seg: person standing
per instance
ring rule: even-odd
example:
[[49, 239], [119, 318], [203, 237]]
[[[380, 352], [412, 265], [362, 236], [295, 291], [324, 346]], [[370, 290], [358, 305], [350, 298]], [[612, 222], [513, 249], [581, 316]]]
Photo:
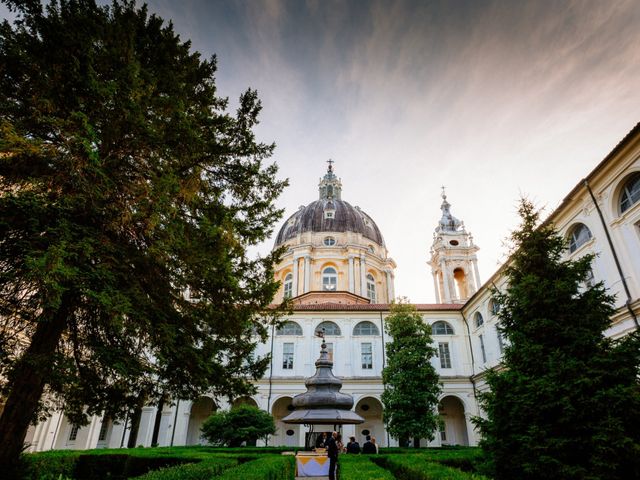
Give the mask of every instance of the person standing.
[[376, 454], [377, 452], [376, 446], [371, 441], [371, 436], [367, 434], [366, 438], [366, 442], [363, 444], [362, 451], [363, 454]]
[[327, 440], [326, 444], [327, 448], [327, 452], [329, 459], [330, 463], [329, 468], [329, 480], [335, 480], [336, 476], [336, 467], [338, 456], [338, 447], [337, 438], [338, 434], [335, 430]]
[[359, 454], [361, 450], [359, 443], [356, 441], [355, 437], [351, 436], [349, 441], [346, 446], [346, 453], [349, 454]]
[[379, 453], [379, 446], [376, 442], [376, 441], [375, 437], [371, 437], [371, 442], [375, 447], [375, 452], [376, 454]]

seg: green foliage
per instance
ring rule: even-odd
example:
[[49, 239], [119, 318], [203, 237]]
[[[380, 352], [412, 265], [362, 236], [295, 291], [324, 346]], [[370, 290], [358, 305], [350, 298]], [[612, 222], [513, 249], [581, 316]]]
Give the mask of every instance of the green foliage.
[[[282, 213], [273, 205], [286, 183], [276, 178], [277, 166], [265, 163], [275, 146], [258, 142], [253, 132], [262, 105], [253, 89], [242, 94], [235, 115], [227, 112], [227, 99], [217, 96], [215, 83], [216, 59], [204, 60], [161, 19], [131, 1], [116, 1], [110, 6], [97, 6], [93, 0], [5, 2], [18, 14], [17, 23], [0, 25], [0, 291], [0, 392], [7, 400], [0, 422], [0, 463], [17, 457], [29, 422], [34, 419], [40, 397], [58, 400], [73, 423], [83, 424], [87, 416], [104, 412], [117, 419], [143, 401], [156, 402], [162, 394], [177, 398], [194, 398], [206, 391], [217, 396], [242, 396], [254, 390], [250, 380], [261, 377], [268, 363], [266, 358], [254, 359], [252, 333], [267, 334], [263, 324], [256, 320], [278, 290], [271, 271], [279, 252], [255, 260], [248, 257], [247, 248], [266, 239]], [[186, 300], [184, 291], [198, 292], [199, 301]]]
[[477, 474], [466, 472], [437, 463], [430, 461], [426, 455], [394, 455], [388, 456], [372, 457], [372, 461], [389, 470], [398, 478], [405, 480], [487, 480], [487, 477]]
[[218, 478], [221, 480], [293, 480], [295, 472], [295, 457], [292, 455], [281, 456], [265, 456], [243, 464], [235, 468], [226, 471]]
[[494, 297], [502, 307], [499, 314], [501, 329], [508, 341], [503, 358], [504, 368], [488, 372], [487, 381], [491, 390], [481, 397], [487, 419], [477, 419], [483, 438], [480, 444], [487, 454], [486, 470], [499, 480], [518, 478], [601, 479], [640, 478], [640, 390], [638, 380], [640, 361], [640, 341], [637, 333], [617, 342], [603, 336], [614, 310], [612, 297], [607, 294], [603, 284], [585, 287], [592, 259], [589, 255], [574, 261], [562, 261], [566, 243], [550, 224], [539, 225], [539, 214], [530, 202], [523, 200], [520, 206], [521, 226], [512, 236], [514, 250], [506, 273], [508, 284], [504, 293], [495, 293]]
[[343, 480], [394, 480], [396, 477], [388, 470], [377, 465], [370, 460], [373, 457], [357, 455], [342, 455], [339, 459], [339, 468], [340, 478]]
[[382, 378], [385, 388], [381, 398], [384, 408], [384, 417], [389, 433], [396, 438], [405, 439], [414, 437], [432, 440], [439, 424], [437, 412], [438, 397], [441, 390], [438, 375], [429, 360], [436, 354], [432, 345], [431, 328], [412, 305], [405, 303], [392, 305], [390, 314], [386, 319], [385, 329], [392, 339], [387, 345], [387, 366], [383, 369]]
[[118, 449], [116, 450], [93, 450], [89, 452], [69, 451], [55, 451], [24, 456], [23, 461], [25, 466], [21, 478], [25, 480], [48, 479], [57, 479], [61, 476], [82, 480], [121, 479], [140, 476], [150, 471], [160, 469], [164, 471], [184, 468], [185, 471], [215, 471], [219, 473], [224, 469], [236, 465], [241, 457], [231, 457], [227, 455], [213, 454], [205, 454], [193, 449]]
[[237, 463], [236, 459], [220, 457], [212, 457], [195, 464], [189, 464], [159, 469], [138, 477], [141, 480], [197, 480], [217, 477], [222, 474], [225, 470], [235, 467]]
[[269, 413], [262, 410], [257, 407], [249, 405], [241, 405], [228, 411], [215, 412], [205, 421], [202, 427], [203, 436], [213, 445], [226, 445], [230, 447], [239, 447], [244, 441], [248, 444], [255, 440], [264, 438], [275, 433], [275, 426], [273, 418]]

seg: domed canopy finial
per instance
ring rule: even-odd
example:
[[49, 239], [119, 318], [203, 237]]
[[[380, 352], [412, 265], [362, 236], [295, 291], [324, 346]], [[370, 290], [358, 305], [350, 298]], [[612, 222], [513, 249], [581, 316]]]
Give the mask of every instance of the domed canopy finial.
[[334, 199], [341, 200], [341, 182], [334, 173], [333, 168], [333, 163], [336, 163], [331, 159], [327, 160], [328, 166], [327, 172], [321, 180], [319, 186], [319, 196], [320, 200], [332, 200]]
[[444, 186], [442, 186], [442, 192], [441, 196], [443, 200], [442, 205], [441, 203], [442, 216], [437, 227], [436, 231], [455, 232], [462, 226], [462, 222], [453, 216], [450, 211], [451, 206], [447, 200]]

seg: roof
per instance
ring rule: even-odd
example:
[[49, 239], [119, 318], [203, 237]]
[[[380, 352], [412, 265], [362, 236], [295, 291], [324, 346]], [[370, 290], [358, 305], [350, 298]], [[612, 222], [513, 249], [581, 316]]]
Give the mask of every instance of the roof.
[[[296, 305], [291, 309], [295, 312], [300, 311], [361, 311], [386, 312], [390, 311], [392, 304], [347, 304], [325, 303], [319, 303], [317, 304]], [[462, 309], [463, 304], [412, 304], [419, 311], [458, 311]]]
[[[353, 232], [362, 234], [363, 236], [379, 245], [384, 246], [384, 240], [378, 227], [371, 217], [358, 207], [354, 207], [347, 202], [339, 199], [320, 199], [300, 208], [297, 212], [290, 216], [281, 228], [276, 238], [276, 247], [304, 232]], [[332, 218], [328, 218], [325, 214], [326, 210], [333, 211]]]

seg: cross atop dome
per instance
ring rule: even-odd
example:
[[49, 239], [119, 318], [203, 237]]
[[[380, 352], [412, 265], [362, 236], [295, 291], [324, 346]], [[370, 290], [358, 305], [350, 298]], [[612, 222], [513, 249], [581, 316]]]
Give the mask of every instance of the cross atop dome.
[[327, 172], [320, 181], [319, 186], [319, 196], [320, 200], [341, 200], [341, 191], [342, 185], [340, 180], [338, 179], [333, 170], [333, 163], [336, 163], [331, 159], [327, 160], [328, 165]]

